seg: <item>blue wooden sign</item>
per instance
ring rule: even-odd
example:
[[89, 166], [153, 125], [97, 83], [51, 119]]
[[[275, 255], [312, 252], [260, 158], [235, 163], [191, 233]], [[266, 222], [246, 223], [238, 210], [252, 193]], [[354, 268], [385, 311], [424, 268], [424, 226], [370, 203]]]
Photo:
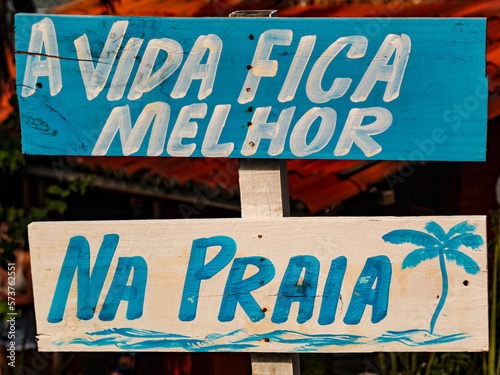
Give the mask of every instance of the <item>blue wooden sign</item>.
[[27, 15], [16, 15], [17, 81], [22, 123], [23, 151], [30, 154], [57, 155], [126, 155], [200, 157], [431, 160], [480, 161], [486, 159], [487, 79], [485, 75], [485, 19], [230, 19], [179, 19]]

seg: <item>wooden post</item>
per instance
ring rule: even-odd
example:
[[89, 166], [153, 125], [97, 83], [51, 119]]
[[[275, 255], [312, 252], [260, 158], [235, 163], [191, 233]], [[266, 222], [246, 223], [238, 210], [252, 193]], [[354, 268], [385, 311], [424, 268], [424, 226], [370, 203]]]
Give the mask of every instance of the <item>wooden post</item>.
[[[290, 216], [286, 160], [250, 159], [240, 159], [239, 164], [239, 178], [241, 199], [242, 217], [247, 218], [272, 217]], [[273, 374], [280, 375], [300, 374], [299, 354], [268, 354], [254, 353], [252, 356], [252, 373], [255, 375]]]
[[248, 159], [239, 159], [239, 177], [241, 201], [242, 218], [276, 217], [290, 216], [287, 170], [287, 164], [286, 160]]
[[[287, 160], [251, 159], [239, 159], [239, 178], [242, 218], [276, 217], [289, 216], [290, 212], [287, 173]], [[299, 354], [259, 354], [253, 353], [252, 358], [252, 371], [254, 375], [266, 374], [287, 375], [291, 374], [298, 375], [300, 371]], [[229, 17], [277, 17], [277, 10], [258, 10], [254, 11], [236, 11], [230, 14]]]

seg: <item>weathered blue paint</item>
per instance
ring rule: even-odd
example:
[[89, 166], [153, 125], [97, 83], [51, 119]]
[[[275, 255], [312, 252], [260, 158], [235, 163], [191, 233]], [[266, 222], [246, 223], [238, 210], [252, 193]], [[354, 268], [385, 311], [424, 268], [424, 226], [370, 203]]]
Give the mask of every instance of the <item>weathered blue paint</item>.
[[[126, 316], [127, 320], [134, 320], [139, 318], [143, 315], [143, 310], [146, 287], [147, 282], [148, 268], [146, 261], [140, 256], [132, 257], [119, 257], [117, 267], [114, 277], [98, 318], [104, 321], [109, 321], [114, 320], [117, 310], [121, 301], [128, 301]], [[127, 284], [132, 268], [133, 270], [133, 277], [130, 285]]]
[[388, 331], [383, 335], [373, 341], [373, 343], [385, 343], [398, 342], [410, 347], [414, 347], [427, 344], [432, 345], [441, 344], [461, 340], [472, 336], [465, 333], [458, 333], [447, 335], [438, 335], [426, 330], [412, 329], [413, 330], [399, 331]]
[[438, 305], [431, 319], [430, 328], [431, 332], [433, 332], [436, 321], [441, 311], [444, 306], [448, 293], [449, 286], [449, 282], [448, 275], [445, 262], [445, 258], [442, 250], [439, 250], [438, 253], [439, 260], [441, 273], [442, 277], [442, 292], [440, 296]]
[[[279, 289], [273, 314], [271, 320], [274, 324], [287, 322], [292, 303], [299, 302], [299, 309], [297, 319], [298, 324], [304, 323], [312, 317], [315, 302], [318, 279], [320, 268], [320, 262], [315, 256], [294, 256], [290, 260], [284, 275]], [[301, 277], [303, 269], [305, 270], [303, 280]]]
[[115, 234], [108, 234], [104, 236], [91, 276], [90, 269], [90, 249], [89, 244], [86, 238], [82, 236], [71, 237], [59, 276], [56, 288], [47, 320], [52, 323], [56, 323], [62, 321], [67, 302], [68, 297], [75, 272], [77, 272], [77, 290], [78, 294], [77, 305], [77, 319], [88, 320], [93, 318], [96, 306], [100, 295], [114, 254], [119, 240], [119, 236]]
[[88, 335], [95, 336], [120, 335], [125, 337], [134, 338], [185, 338], [189, 338], [189, 336], [161, 332], [142, 329], [132, 328], [111, 328], [105, 330], [88, 333]]
[[[58, 155], [137, 155], [162, 156], [412, 160], [485, 160], [487, 97], [487, 79], [485, 75], [485, 19], [245, 19], [239, 18], [189, 19], [24, 15], [16, 15], [17, 81], [22, 123], [23, 151], [29, 154]], [[279, 121], [280, 125], [262, 126]], [[392, 67], [394, 55], [399, 59]], [[372, 22], [379, 32], [373, 33]]]
[[431, 319], [430, 326], [430, 332], [433, 333], [435, 324], [444, 305], [448, 294], [449, 283], [445, 260], [455, 262], [457, 266], [463, 267], [466, 272], [470, 274], [476, 274], [481, 271], [479, 266], [474, 260], [464, 253], [457, 250], [462, 246], [468, 247], [473, 250], [477, 250], [485, 243], [480, 235], [475, 234], [476, 226], [465, 221], [455, 225], [446, 233], [438, 223], [431, 221], [426, 224], [424, 229], [429, 233], [406, 229], [390, 231], [382, 237], [384, 241], [395, 244], [401, 244], [408, 243], [423, 247], [414, 250], [404, 258], [402, 269], [416, 267], [423, 261], [438, 257], [442, 276], [442, 290], [438, 305]]
[[259, 342], [266, 339], [273, 342], [287, 345], [287, 351], [294, 352], [310, 352], [322, 348], [329, 347], [333, 349], [351, 345], [376, 345], [382, 343], [398, 342], [408, 347], [413, 347], [443, 344], [464, 339], [471, 336], [464, 333], [458, 333], [447, 335], [438, 335], [425, 330], [388, 331], [378, 337], [372, 337], [344, 334], [329, 334], [313, 335], [300, 332], [285, 330], [277, 330], [262, 334], [249, 334], [241, 329], [224, 335], [218, 334], [209, 335], [203, 339], [195, 339], [175, 334], [159, 332], [138, 330], [127, 328], [115, 329], [93, 332], [88, 332], [86, 337], [76, 338], [66, 342], [55, 342], [55, 345], [72, 347], [71, 345], [78, 344], [93, 347], [119, 348], [123, 350], [144, 350], [161, 348], [180, 349], [196, 352], [225, 351], [231, 351], [255, 348], [259, 347]]
[[[62, 321], [73, 279], [76, 271], [77, 275], [77, 319], [88, 320], [93, 318], [99, 298], [115, 252], [119, 241], [119, 236], [115, 234], [108, 234], [104, 237], [92, 271], [90, 273], [90, 248], [87, 239], [82, 236], [71, 237], [59, 276], [57, 284], [47, 320], [51, 323], [57, 323]], [[139, 256], [133, 257], [119, 257], [117, 266], [112, 283], [107, 294], [101, 311], [99, 315], [100, 320], [109, 321], [114, 319], [121, 300], [128, 301], [126, 317], [129, 321], [142, 317], [147, 279], [147, 264], [143, 258]], [[134, 269], [131, 285], [127, 285], [130, 273]]]
[[[191, 253], [184, 286], [179, 314], [179, 320], [184, 321], [191, 321], [195, 319], [197, 308], [201, 281], [210, 279], [229, 264], [235, 255], [237, 247], [236, 243], [231, 237], [225, 236], [213, 236], [215, 237], [197, 239], [193, 241]], [[205, 264], [207, 248], [212, 246], [220, 246], [221, 250], [211, 261]]]
[[[78, 290], [77, 317], [84, 320], [92, 319], [120, 237], [115, 234], [106, 234], [103, 239], [92, 274], [90, 276], [90, 250], [88, 240], [82, 236], [71, 237], [63, 263], [47, 320], [51, 323], [58, 323], [62, 320], [74, 274], [78, 271], [77, 286]], [[455, 262], [470, 274], [477, 274], [481, 270], [473, 259], [458, 250], [462, 245], [477, 250], [484, 244], [482, 237], [474, 232], [477, 227], [465, 221], [453, 226], [447, 234], [437, 222], [429, 222], [424, 226], [428, 233], [405, 229], [392, 231], [381, 237], [384, 241], [395, 244], [409, 243], [425, 247], [414, 250], [405, 257], [401, 268], [415, 267], [422, 261], [438, 256], [443, 280], [443, 288], [437, 308], [431, 319], [430, 328], [431, 333], [448, 294], [448, 278], [445, 259]], [[276, 273], [274, 265], [269, 259], [261, 256], [234, 258], [225, 286], [218, 316], [219, 322], [231, 322], [234, 318], [238, 302], [252, 323], [265, 319], [266, 314], [251, 293], [272, 281]], [[225, 268], [233, 259], [237, 250], [237, 244], [231, 237], [218, 235], [208, 238], [200, 238], [193, 240], [178, 317], [181, 322], [193, 321], [196, 317], [201, 281], [210, 279]], [[290, 258], [279, 288], [271, 320], [275, 324], [286, 323], [293, 302], [299, 302], [297, 323], [302, 324], [308, 321], [313, 315], [321, 263], [315, 256], [299, 255]], [[371, 322], [375, 324], [387, 317], [392, 269], [391, 261], [386, 255], [378, 255], [367, 259], [354, 287], [350, 303], [343, 321], [350, 326], [359, 324], [367, 305], [372, 306]], [[129, 321], [142, 317], [148, 271], [148, 265], [142, 256], [119, 257], [112, 282], [99, 315], [101, 321], [113, 321], [121, 301], [128, 301], [126, 317]], [[331, 325], [334, 321], [341, 289], [347, 266], [347, 257], [341, 256], [332, 260], [323, 291], [321, 307], [318, 321], [319, 325]], [[215, 257], [205, 264], [208, 247], [221, 247]], [[256, 267], [257, 272], [243, 279], [249, 265]], [[134, 272], [131, 284], [127, 284], [132, 268]]]
[[[355, 286], [347, 312], [344, 318], [344, 323], [351, 325], [358, 324], [362, 317], [367, 304], [372, 306], [372, 310], [371, 323], [377, 323], [386, 317], [389, 303], [389, 294], [392, 271], [392, 267], [390, 259], [386, 256], [382, 255], [368, 258]], [[375, 288], [372, 288], [376, 280]]]
[[346, 270], [347, 264], [347, 259], [345, 256], [341, 256], [333, 260], [332, 260], [326, 283], [324, 288], [320, 314], [318, 321], [319, 325], [328, 325], [334, 323], [342, 284]]
[[[271, 261], [263, 257], [257, 256], [252, 257], [236, 258], [233, 262], [225, 287], [218, 320], [222, 322], [233, 321], [238, 302], [253, 323], [262, 320], [265, 316], [265, 314], [250, 292], [259, 288], [269, 283], [275, 277], [275, 267]], [[243, 281], [243, 277], [248, 265], [252, 265], [258, 268], [258, 272]]]

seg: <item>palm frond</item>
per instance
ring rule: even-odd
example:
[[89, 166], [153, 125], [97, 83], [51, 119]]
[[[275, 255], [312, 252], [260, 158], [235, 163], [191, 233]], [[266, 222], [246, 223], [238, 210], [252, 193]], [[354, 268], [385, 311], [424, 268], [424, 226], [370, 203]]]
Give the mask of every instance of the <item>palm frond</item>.
[[437, 237], [439, 240], [444, 241], [446, 238], [446, 234], [442, 227], [440, 225], [433, 221], [431, 221], [426, 224], [424, 228], [430, 233]]
[[457, 224], [450, 229], [446, 236], [449, 240], [453, 235], [458, 234], [464, 234], [474, 232], [477, 226], [473, 224], [469, 224], [468, 221], [464, 221], [458, 224]]
[[394, 230], [384, 235], [382, 238], [385, 242], [388, 242], [394, 244], [398, 244], [409, 243], [413, 244], [417, 246], [430, 247], [434, 245], [438, 246], [442, 244], [434, 237], [426, 233], [414, 230]]
[[445, 244], [446, 248], [453, 250], [457, 250], [462, 245], [469, 247], [475, 250], [485, 244], [481, 236], [477, 234], [466, 233], [466, 234], [457, 235], [450, 240], [446, 241]]
[[467, 255], [459, 251], [443, 250], [444, 254], [447, 260], [456, 262], [455, 263], [459, 266], [463, 267], [467, 273], [472, 274], [476, 274], [480, 272], [480, 268], [476, 262], [471, 258]]
[[431, 259], [438, 256], [438, 248], [436, 247], [434, 248], [421, 248], [414, 250], [407, 255], [404, 260], [402, 264], [402, 269], [411, 268], [415, 267], [423, 261]]

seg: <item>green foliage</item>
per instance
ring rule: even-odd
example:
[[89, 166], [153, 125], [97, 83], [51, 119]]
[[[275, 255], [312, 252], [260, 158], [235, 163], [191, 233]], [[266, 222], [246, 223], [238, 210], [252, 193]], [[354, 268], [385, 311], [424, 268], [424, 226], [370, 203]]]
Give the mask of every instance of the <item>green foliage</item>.
[[3, 269], [7, 269], [7, 263], [16, 261], [14, 251], [21, 246], [23, 246], [23, 242], [27, 236], [27, 227], [31, 222], [57, 219], [63, 214], [67, 208], [67, 204], [66, 200], [71, 194], [76, 193], [83, 195], [92, 184], [92, 177], [86, 178], [78, 178], [68, 183], [63, 187], [60, 185], [52, 185], [48, 187], [46, 191], [48, 196], [43, 207], [34, 207], [27, 211], [22, 208], [18, 208], [14, 206], [4, 207], [0, 202], [0, 223], [5, 223], [7, 230], [0, 238], [0, 249], [2, 249], [0, 256], [0, 265]]
[[326, 354], [314, 353], [308, 353], [308, 354], [300, 356], [300, 375], [326, 375], [331, 373], [331, 370], [329, 368], [329, 356]]
[[[383, 375], [416, 375], [420, 374], [425, 375], [479, 375], [486, 374], [487, 370], [487, 353], [459, 353], [387, 353], [389, 354], [380, 353], [379, 357], [380, 365], [380, 369], [379, 373]], [[385, 358], [385, 354], [390, 358], [390, 365]]]
[[7, 316], [9, 318], [15, 317], [14, 318], [18, 317], [22, 315], [22, 309], [18, 307], [14, 307], [14, 311], [12, 311], [8, 304], [7, 300], [0, 300], [0, 320], [5, 320]]
[[16, 108], [4, 122], [0, 124], [0, 172], [7, 172], [11, 174], [23, 168], [26, 164], [26, 160], [21, 150], [21, 137], [19, 131], [20, 125], [19, 113], [17, 109], [18, 107], [17, 98], [14, 94], [9, 102]]
[[4, 142], [0, 142], [0, 169], [3, 172], [8, 172], [13, 173], [21, 167], [25, 165], [25, 160], [24, 156], [21, 151], [15, 150], [11, 152], [5, 150], [2, 144]]
[[471, 356], [467, 353], [443, 353], [437, 362], [434, 367], [431, 366], [430, 374], [438, 374], [442, 375], [451, 374], [471, 374], [470, 368], [472, 364], [471, 361]]

